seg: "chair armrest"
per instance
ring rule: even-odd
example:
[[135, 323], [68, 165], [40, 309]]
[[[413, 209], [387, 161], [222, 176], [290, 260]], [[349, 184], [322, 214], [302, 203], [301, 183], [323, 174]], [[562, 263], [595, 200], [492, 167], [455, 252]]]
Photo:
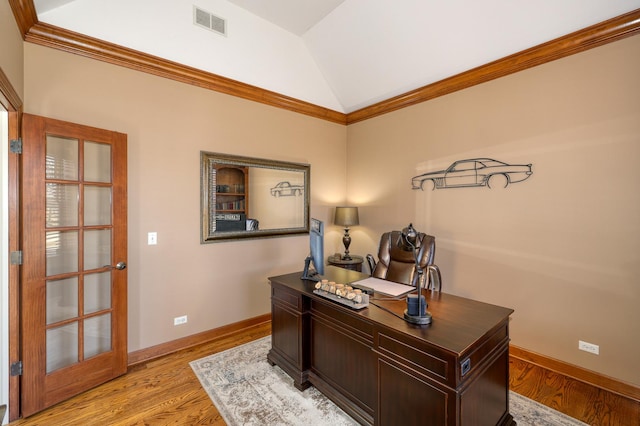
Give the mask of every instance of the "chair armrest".
[[436, 286], [437, 287], [437, 291], [441, 291], [442, 284], [441, 279], [441, 274], [438, 265], [430, 265], [426, 267], [427, 271], [427, 289], [436, 290]]
[[374, 258], [373, 255], [367, 253], [366, 258], [370, 271], [370, 275], [373, 274], [374, 268], [375, 270], [376, 262]]

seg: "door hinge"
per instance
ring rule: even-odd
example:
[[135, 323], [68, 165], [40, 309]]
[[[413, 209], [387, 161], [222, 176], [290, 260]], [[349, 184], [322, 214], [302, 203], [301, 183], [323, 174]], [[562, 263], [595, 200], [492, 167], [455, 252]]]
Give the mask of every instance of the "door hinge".
[[23, 150], [23, 145], [22, 140], [23, 139], [20, 138], [16, 139], [12, 139], [10, 142], [10, 152], [18, 154], [22, 154]]
[[10, 365], [10, 375], [13, 376], [21, 376], [23, 373], [23, 365], [22, 361], [18, 361], [13, 363]]
[[23, 252], [21, 251], [14, 251], [10, 253], [10, 264], [15, 265], [22, 265], [23, 263]]

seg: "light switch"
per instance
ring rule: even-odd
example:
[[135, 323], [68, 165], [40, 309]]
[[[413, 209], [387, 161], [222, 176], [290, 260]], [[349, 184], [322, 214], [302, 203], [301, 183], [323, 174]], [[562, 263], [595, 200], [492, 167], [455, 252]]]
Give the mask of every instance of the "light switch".
[[149, 232], [148, 235], [148, 245], [156, 245], [157, 243], [157, 233], [155, 232]]

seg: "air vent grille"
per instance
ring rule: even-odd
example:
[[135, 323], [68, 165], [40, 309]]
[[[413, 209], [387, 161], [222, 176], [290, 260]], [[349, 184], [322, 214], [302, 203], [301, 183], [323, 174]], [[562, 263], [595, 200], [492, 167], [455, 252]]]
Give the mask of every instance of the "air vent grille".
[[205, 28], [222, 35], [227, 35], [226, 21], [224, 19], [217, 16], [205, 10], [199, 8], [194, 5], [194, 24], [201, 27]]

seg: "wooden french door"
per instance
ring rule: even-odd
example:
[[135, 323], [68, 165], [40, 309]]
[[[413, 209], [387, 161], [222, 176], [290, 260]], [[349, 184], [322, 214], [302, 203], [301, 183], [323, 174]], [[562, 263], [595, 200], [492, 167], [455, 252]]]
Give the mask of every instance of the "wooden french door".
[[22, 199], [22, 219], [23, 263], [21, 287], [21, 342], [23, 370], [21, 389], [21, 414], [27, 416], [81, 392], [125, 373], [127, 368], [127, 182], [126, 135], [62, 121], [24, 114], [23, 118]]

